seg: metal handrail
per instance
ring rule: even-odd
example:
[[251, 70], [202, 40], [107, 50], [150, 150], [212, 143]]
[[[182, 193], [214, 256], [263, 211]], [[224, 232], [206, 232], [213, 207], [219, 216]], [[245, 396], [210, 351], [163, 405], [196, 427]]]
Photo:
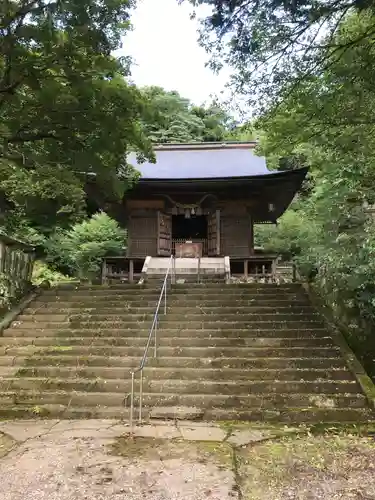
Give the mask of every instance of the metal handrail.
[[139, 422], [142, 422], [143, 389], [143, 371], [146, 364], [149, 349], [151, 344], [152, 338], [154, 335], [154, 357], [157, 358], [157, 335], [158, 319], [160, 307], [164, 297], [164, 315], [167, 311], [167, 288], [168, 278], [171, 274], [171, 283], [173, 278], [174, 264], [174, 257], [171, 256], [168, 268], [165, 275], [162, 287], [150, 330], [146, 346], [139, 367], [131, 372], [130, 415], [130, 429], [132, 434], [133, 429], [134, 413], [135, 378], [136, 374], [140, 373], [139, 400]]

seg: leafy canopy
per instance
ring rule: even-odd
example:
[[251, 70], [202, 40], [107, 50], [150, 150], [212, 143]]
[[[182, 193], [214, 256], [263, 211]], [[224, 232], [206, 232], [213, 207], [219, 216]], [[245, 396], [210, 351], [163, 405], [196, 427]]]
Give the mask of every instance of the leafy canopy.
[[98, 184], [111, 196], [121, 195], [132, 172], [124, 164], [124, 158], [129, 148], [150, 155], [150, 146], [141, 129], [140, 120], [144, 110], [143, 95], [125, 79], [129, 73], [129, 62], [126, 58], [115, 59], [110, 52], [119, 47], [121, 37], [129, 28], [130, 9], [134, 4], [134, 0], [7, 0], [0, 5], [0, 189], [13, 206], [22, 208], [33, 217], [49, 213], [54, 215], [56, 223], [81, 211], [84, 205], [84, 182], [86, 173], [95, 174]]
[[[351, 328], [353, 343], [360, 343], [364, 358], [375, 354], [375, 338], [373, 334], [375, 319], [375, 216], [365, 206], [375, 206], [375, 90], [373, 85], [375, 62], [375, 35], [370, 39], [364, 36], [361, 43], [355, 43], [343, 54], [341, 58], [320, 74], [304, 80], [288, 99], [264, 116], [260, 123], [265, 133], [265, 138], [262, 142], [261, 151], [269, 158], [281, 157], [296, 158], [303, 156], [310, 167], [310, 191], [307, 197], [296, 202], [294, 216], [285, 217], [278, 240], [271, 235], [263, 235], [265, 245], [279, 245], [281, 239], [294, 255], [304, 275], [310, 277], [315, 274], [314, 285], [335, 312], [340, 321], [345, 320]], [[375, 23], [375, 16], [367, 12], [352, 15], [341, 23], [335, 42], [350, 45], [350, 40], [356, 40]]]
[[337, 61], [353, 46], [360, 45], [363, 40], [371, 39], [375, 32], [375, 23], [368, 24], [365, 31], [358, 31], [355, 37], [350, 40], [338, 39], [336, 35], [343, 21], [354, 12], [360, 13], [367, 9], [373, 12], [374, 3], [360, 0], [315, 0], [295, 0], [291, 1], [277, 0], [178, 0], [179, 2], [188, 1], [195, 6], [204, 5], [212, 7], [211, 13], [202, 20], [200, 41], [212, 55], [211, 65], [216, 69], [220, 69], [224, 61], [228, 63], [236, 70], [232, 79], [238, 90], [244, 93], [254, 107], [261, 111], [267, 108], [270, 103], [281, 102], [284, 97], [289, 94], [298, 83], [308, 76], [319, 74]]
[[148, 106], [147, 110], [148, 112], [147, 118], [144, 122], [144, 129], [147, 136], [155, 143], [181, 143], [218, 141], [223, 140], [234, 125], [234, 121], [228, 113], [215, 102], [208, 106], [195, 106], [187, 99], [183, 97], [176, 91], [167, 91], [159, 87], [151, 86], [142, 89], [142, 93]]

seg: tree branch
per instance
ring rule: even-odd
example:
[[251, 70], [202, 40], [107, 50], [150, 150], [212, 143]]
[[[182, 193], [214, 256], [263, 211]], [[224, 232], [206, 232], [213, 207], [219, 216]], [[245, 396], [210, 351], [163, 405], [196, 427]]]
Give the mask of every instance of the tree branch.
[[6, 140], [9, 143], [19, 143], [32, 142], [36, 142], [41, 140], [48, 139], [61, 140], [61, 138], [57, 136], [54, 132], [42, 132], [24, 137], [20, 136], [15, 136]]

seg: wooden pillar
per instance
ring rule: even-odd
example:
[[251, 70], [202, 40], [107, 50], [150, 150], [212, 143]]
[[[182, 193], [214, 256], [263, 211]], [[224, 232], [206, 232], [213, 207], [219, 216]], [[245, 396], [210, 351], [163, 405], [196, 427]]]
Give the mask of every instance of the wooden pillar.
[[252, 215], [251, 217], [251, 213], [249, 217], [250, 219], [250, 224], [249, 231], [250, 229], [249, 238], [249, 251], [250, 255], [253, 255], [254, 253], [254, 225]]
[[131, 217], [129, 214], [128, 218], [127, 237], [126, 244], [127, 242], [126, 251], [126, 256], [129, 257], [131, 252], [132, 234], [131, 221]]
[[134, 281], [134, 260], [132, 259], [130, 259], [129, 264], [129, 275], [128, 277], [129, 283], [133, 283]]
[[248, 277], [248, 260], [245, 260], [244, 263], [244, 275], [247, 280]]
[[216, 211], [216, 228], [217, 232], [216, 247], [216, 254], [218, 257], [221, 253], [221, 237], [220, 239], [221, 233], [220, 215], [220, 211], [218, 208]]
[[107, 267], [106, 260], [104, 257], [102, 261], [101, 278], [101, 283], [102, 285], [106, 284], [107, 279]]

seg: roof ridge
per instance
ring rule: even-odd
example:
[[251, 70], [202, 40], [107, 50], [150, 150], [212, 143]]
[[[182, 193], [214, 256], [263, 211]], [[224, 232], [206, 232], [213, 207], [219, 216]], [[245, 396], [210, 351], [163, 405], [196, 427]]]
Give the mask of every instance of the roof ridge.
[[186, 143], [161, 143], [154, 146], [155, 150], [195, 150], [226, 149], [253, 149], [259, 144], [255, 141], [218, 141], [216, 142], [208, 142]]

